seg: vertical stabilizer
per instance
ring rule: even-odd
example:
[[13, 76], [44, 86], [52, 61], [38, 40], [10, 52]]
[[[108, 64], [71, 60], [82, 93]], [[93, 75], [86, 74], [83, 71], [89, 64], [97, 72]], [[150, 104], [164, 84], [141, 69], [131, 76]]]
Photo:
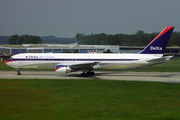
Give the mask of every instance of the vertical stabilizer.
[[150, 41], [152, 42], [143, 49], [145, 50], [143, 50], [138, 54], [148, 54], [161, 55], [161, 56], [163, 55], [169, 40], [171, 35], [174, 28], [173, 26], [169, 26], [165, 28], [153, 41]]

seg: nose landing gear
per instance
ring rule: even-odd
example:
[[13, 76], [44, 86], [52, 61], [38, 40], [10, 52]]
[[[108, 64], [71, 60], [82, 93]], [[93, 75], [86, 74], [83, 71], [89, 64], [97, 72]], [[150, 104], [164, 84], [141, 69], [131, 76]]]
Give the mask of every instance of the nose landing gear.
[[17, 75], [21, 75], [20, 70], [20, 68], [16, 68], [17, 72]]

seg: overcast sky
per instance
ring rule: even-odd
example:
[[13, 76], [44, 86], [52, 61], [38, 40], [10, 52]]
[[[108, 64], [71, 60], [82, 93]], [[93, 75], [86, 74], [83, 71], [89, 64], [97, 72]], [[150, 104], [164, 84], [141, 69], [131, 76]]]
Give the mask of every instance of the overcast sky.
[[158, 32], [162, 31], [166, 26], [175, 26], [174, 31], [180, 32], [180, 0], [0, 0], [0, 35], [9, 35], [18, 34], [20, 35], [25, 34], [43, 36], [54, 35], [58, 37], [74, 37], [78, 33], [84, 33], [88, 35], [92, 33], [97, 34], [101, 33], [112, 34], [116, 34], [120, 33], [127, 34], [135, 34], [138, 30], [142, 30], [147, 33]]

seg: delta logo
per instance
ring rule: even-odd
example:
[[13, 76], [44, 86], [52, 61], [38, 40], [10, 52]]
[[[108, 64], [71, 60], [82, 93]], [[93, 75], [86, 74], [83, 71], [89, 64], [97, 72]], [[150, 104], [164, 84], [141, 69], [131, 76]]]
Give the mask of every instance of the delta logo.
[[153, 47], [155, 46], [150, 46], [150, 50], [162, 50], [162, 47], [157, 46]]
[[33, 55], [35, 56], [30, 55], [25, 57], [27, 60], [27, 58], [31, 59], [35, 59], [39, 57], [37, 56]]

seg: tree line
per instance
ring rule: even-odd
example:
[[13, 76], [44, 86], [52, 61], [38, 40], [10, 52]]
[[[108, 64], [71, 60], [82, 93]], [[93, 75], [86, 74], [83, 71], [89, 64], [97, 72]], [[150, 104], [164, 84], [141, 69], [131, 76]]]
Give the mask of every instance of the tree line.
[[25, 34], [27, 35], [23, 35], [19, 36], [17, 33], [16, 35], [12, 35], [8, 40], [9, 44], [11, 45], [26, 44], [38, 44], [42, 43], [42, 41], [41, 37], [37, 36], [29, 35]]
[[[151, 42], [159, 33], [152, 33], [148, 34], [141, 30], [139, 30], [134, 34], [122, 34], [108, 35], [104, 33], [98, 34], [85, 35], [84, 33], [77, 33], [75, 37], [77, 39], [78, 43], [78, 44], [97, 45], [111, 45], [128, 46], [145, 46]], [[169, 40], [168, 46], [180, 46], [180, 32], [173, 32], [171, 36], [170, 41]]]

